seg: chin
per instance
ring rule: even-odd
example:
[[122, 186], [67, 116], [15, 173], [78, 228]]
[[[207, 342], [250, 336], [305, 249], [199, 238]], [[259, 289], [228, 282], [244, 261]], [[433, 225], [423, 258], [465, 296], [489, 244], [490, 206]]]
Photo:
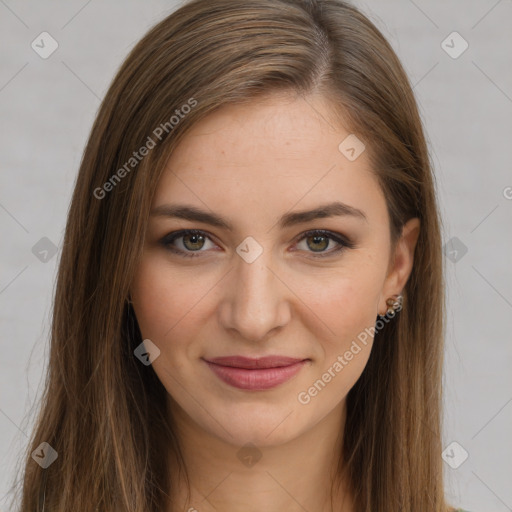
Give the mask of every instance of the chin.
[[226, 409], [219, 407], [216, 417], [222, 425], [208, 418], [207, 430], [213, 429], [212, 434], [226, 442], [239, 447], [251, 443], [261, 448], [282, 445], [292, 440], [300, 435], [305, 426], [304, 409], [301, 417], [298, 413], [302, 412], [292, 406], [284, 407], [280, 404], [276, 405], [247, 403], [236, 406], [232, 401]]

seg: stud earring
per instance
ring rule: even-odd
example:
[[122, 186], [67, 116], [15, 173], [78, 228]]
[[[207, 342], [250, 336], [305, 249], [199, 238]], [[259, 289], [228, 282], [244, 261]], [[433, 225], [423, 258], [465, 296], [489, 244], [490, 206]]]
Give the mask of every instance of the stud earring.
[[403, 297], [400, 293], [399, 295], [393, 295], [386, 300], [386, 305], [388, 306], [387, 310], [384, 315], [378, 315], [381, 317], [387, 316], [392, 318], [395, 316], [396, 312], [402, 310], [403, 301]]

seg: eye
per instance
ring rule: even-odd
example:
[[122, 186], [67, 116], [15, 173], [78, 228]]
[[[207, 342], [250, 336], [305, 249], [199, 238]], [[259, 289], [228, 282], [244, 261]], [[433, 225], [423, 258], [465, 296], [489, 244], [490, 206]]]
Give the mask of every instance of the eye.
[[197, 252], [205, 252], [201, 250], [206, 246], [206, 249], [210, 248], [206, 242], [209, 238], [205, 232], [198, 230], [184, 230], [175, 232], [169, 234], [162, 239], [161, 242], [166, 248], [172, 252], [176, 253], [185, 257], [194, 257], [198, 256]]
[[[339, 252], [347, 248], [354, 248], [355, 244], [342, 235], [325, 230], [311, 230], [301, 235], [298, 241], [302, 243], [304, 241], [304, 250], [307, 252], [311, 252], [313, 257], [326, 257]], [[336, 245], [328, 251], [326, 250], [332, 242]]]
[[[211, 240], [209, 236], [206, 232], [199, 230], [182, 230], [176, 232], [168, 233], [160, 242], [164, 247], [172, 252], [185, 257], [198, 257], [199, 253], [216, 246]], [[296, 243], [305, 242], [305, 248], [299, 249], [310, 253], [314, 257], [325, 257], [341, 251], [347, 248], [354, 248], [355, 244], [342, 235], [325, 230], [312, 230], [302, 234], [296, 239]], [[325, 251], [333, 241], [336, 246], [328, 251]]]

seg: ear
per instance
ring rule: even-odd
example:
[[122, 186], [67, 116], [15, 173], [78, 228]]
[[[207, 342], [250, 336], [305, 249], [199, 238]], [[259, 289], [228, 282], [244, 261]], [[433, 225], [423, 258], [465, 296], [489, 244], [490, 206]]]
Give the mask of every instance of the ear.
[[396, 243], [396, 247], [388, 268], [388, 273], [384, 283], [379, 303], [379, 314], [384, 315], [387, 309], [386, 300], [393, 295], [397, 295], [401, 293], [409, 277], [413, 267], [414, 257], [414, 253], [420, 230], [420, 220], [417, 218], [411, 218], [403, 227], [401, 236]]

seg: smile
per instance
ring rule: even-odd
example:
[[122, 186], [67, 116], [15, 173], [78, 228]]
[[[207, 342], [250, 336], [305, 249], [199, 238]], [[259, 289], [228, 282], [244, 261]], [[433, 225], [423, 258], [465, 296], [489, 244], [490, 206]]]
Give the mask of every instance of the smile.
[[239, 356], [233, 356], [231, 357], [223, 357], [210, 359], [205, 361], [216, 376], [226, 383], [236, 388], [250, 390], [266, 390], [277, 386], [289, 380], [300, 371], [308, 359], [298, 359], [281, 356], [272, 356], [256, 359], [252, 359]]

